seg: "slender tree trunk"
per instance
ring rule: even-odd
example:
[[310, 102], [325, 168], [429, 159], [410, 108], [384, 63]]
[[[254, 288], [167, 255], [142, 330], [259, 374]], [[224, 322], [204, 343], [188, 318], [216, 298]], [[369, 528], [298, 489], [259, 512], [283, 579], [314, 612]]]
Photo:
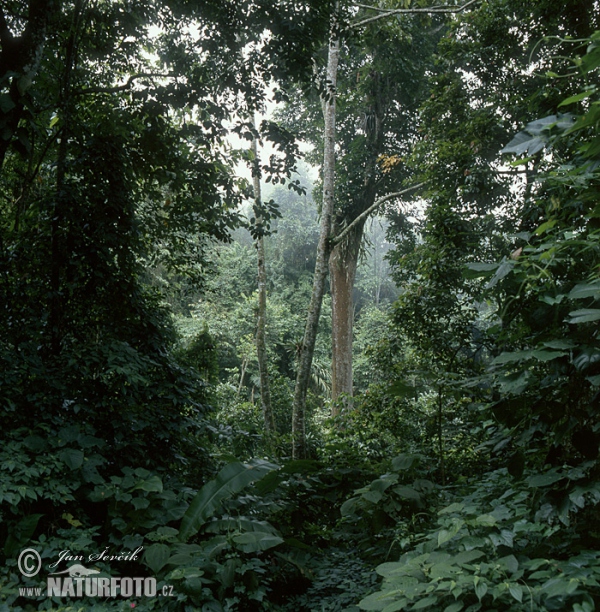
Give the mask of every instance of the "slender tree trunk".
[[[258, 310], [256, 340], [256, 344], [260, 378], [260, 385], [261, 405], [263, 416], [265, 433], [275, 432], [276, 428], [271, 403], [266, 347], [266, 315], [267, 281], [264, 238], [261, 234], [257, 239], [258, 267]], [[260, 166], [258, 152], [258, 140], [256, 136], [252, 143], [252, 150], [254, 155], [253, 168], [253, 183], [254, 197], [256, 204], [256, 214], [257, 224], [261, 221], [258, 212], [261, 206]], [[256, 129], [256, 119], [254, 118], [254, 126]]]
[[343, 394], [346, 398], [344, 405], [348, 408], [351, 404], [351, 399], [353, 392], [353, 373], [352, 354], [354, 313], [353, 298], [353, 291], [356, 275], [360, 246], [363, 234], [364, 222], [356, 226], [344, 242], [336, 245], [331, 254], [329, 264], [332, 304], [332, 400], [334, 401], [332, 411], [333, 417], [339, 413], [339, 406], [334, 402]]
[[238, 387], [236, 395], [236, 400], [237, 400], [241, 392], [243, 386], [243, 382], [245, 375], [248, 361], [248, 357], [244, 357], [242, 361], [240, 378]]
[[334, 204], [335, 166], [335, 131], [337, 70], [339, 58], [339, 39], [330, 40], [328, 53], [327, 76], [328, 93], [323, 99], [324, 119], [323, 201], [321, 214], [320, 235], [317, 251], [313, 287], [304, 336], [299, 351], [299, 362], [294, 394], [292, 424], [293, 458], [302, 458], [306, 456], [305, 421], [306, 399], [319, 320], [327, 275]]
[[442, 387], [438, 386], [438, 416], [438, 424], [438, 443], [439, 463], [442, 486], [446, 484], [445, 462], [443, 436], [443, 400]]

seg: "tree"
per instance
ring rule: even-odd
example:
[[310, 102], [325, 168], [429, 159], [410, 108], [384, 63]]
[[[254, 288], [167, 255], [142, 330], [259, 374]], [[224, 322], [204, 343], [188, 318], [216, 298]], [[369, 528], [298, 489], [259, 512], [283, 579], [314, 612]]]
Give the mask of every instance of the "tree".
[[323, 203], [321, 213], [320, 233], [311, 298], [304, 335], [299, 351], [298, 368], [294, 393], [292, 422], [293, 458], [303, 458], [306, 452], [305, 427], [306, 398], [318, 325], [325, 286], [330, 249], [329, 240], [331, 229], [334, 202], [335, 160], [335, 133], [337, 66], [339, 59], [339, 47], [337, 14], [331, 24], [331, 35], [328, 48], [326, 80], [326, 88], [322, 99], [324, 120], [323, 189]]
[[[264, 235], [259, 235], [256, 240], [258, 271], [258, 306], [256, 340], [256, 345], [260, 377], [261, 402], [263, 414], [265, 431], [267, 435], [275, 430], [275, 423], [271, 403], [266, 348], [267, 287], [267, 277], [265, 255]], [[256, 135], [252, 142], [252, 151], [254, 158], [252, 167], [253, 183], [253, 193], [255, 201], [255, 209], [258, 216], [262, 206], [260, 179], [260, 162], [258, 150], [258, 139]], [[259, 215], [256, 219], [257, 226], [262, 224], [262, 219]], [[256, 120], [254, 119], [254, 126], [256, 129]]]
[[[367, 104], [360, 134], [354, 143], [355, 151], [363, 146], [367, 153], [366, 159], [357, 153], [359, 170], [354, 175], [354, 169], [348, 172], [348, 186], [351, 197], [346, 208], [342, 207], [335, 218], [335, 141], [337, 84], [340, 49], [339, 25], [336, 20], [332, 25], [329, 42], [325, 80], [327, 95], [323, 100], [323, 157], [322, 176], [323, 188], [321, 236], [315, 271], [315, 282], [300, 359], [294, 401], [294, 435], [296, 455], [300, 456], [304, 452], [302, 446], [304, 405], [311, 358], [311, 352], [318, 324], [319, 304], [322, 299], [327, 271], [322, 268], [320, 261], [331, 267], [332, 304], [334, 312], [332, 385], [335, 390], [334, 398], [343, 393], [352, 395], [352, 324], [353, 320], [352, 293], [356, 272], [356, 265], [366, 218], [387, 200], [403, 195], [404, 191], [377, 197], [378, 182], [377, 165], [384, 137], [382, 126], [383, 116], [386, 110], [385, 103], [381, 98], [380, 76], [375, 69], [366, 78], [365, 96]], [[460, 7], [450, 8], [397, 9], [392, 11], [380, 11], [373, 17], [357, 20], [353, 26], [361, 27], [386, 17], [403, 13], [452, 13], [461, 11], [473, 4], [474, 0]], [[355, 117], [349, 120], [354, 123], [351, 132], [356, 137]], [[356, 180], [356, 174], [360, 174], [363, 180]], [[367, 11], [378, 10], [367, 6]], [[371, 52], [376, 55], [376, 47]]]

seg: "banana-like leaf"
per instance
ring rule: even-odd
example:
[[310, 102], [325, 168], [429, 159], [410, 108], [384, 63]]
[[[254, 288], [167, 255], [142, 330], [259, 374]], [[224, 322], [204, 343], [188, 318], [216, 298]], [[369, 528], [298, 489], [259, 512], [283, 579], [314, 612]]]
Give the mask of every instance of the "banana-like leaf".
[[179, 534], [180, 541], [186, 541], [199, 530], [205, 522], [221, 505], [227, 499], [238, 493], [251, 483], [260, 479], [273, 470], [279, 467], [263, 460], [255, 460], [251, 463], [247, 464], [236, 462], [226, 465], [219, 473], [215, 479], [207, 483], [198, 493], [183, 516]]

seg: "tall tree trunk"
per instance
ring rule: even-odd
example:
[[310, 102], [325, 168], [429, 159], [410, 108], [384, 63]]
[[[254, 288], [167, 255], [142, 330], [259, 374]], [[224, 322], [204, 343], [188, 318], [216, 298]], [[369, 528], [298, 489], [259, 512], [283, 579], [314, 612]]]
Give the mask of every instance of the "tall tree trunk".
[[0, 121], [3, 127], [3, 134], [0, 140], [0, 169], [17, 130], [20, 121], [24, 115], [27, 93], [36, 78], [42, 58], [44, 47], [48, 34], [48, 26], [60, 11], [60, 3], [55, 0], [29, 0], [27, 7], [27, 23], [23, 31], [16, 35], [9, 28], [4, 8], [0, 8], [0, 81], [10, 79], [9, 102], [0, 113]]
[[324, 120], [323, 199], [321, 215], [320, 234], [318, 245], [312, 293], [303, 340], [299, 350], [298, 369], [294, 393], [292, 422], [293, 458], [302, 458], [306, 456], [305, 420], [306, 406], [306, 399], [319, 320], [327, 275], [334, 204], [335, 170], [335, 133], [337, 69], [339, 58], [339, 41], [336, 34], [330, 41], [329, 46], [327, 70], [327, 81], [328, 91], [323, 100]]
[[330, 257], [329, 266], [332, 302], [332, 398], [333, 402], [332, 415], [337, 415], [340, 407], [334, 402], [343, 394], [346, 398], [344, 404], [350, 407], [353, 390], [353, 372], [352, 355], [354, 311], [353, 300], [353, 291], [356, 275], [358, 259], [364, 226], [364, 221], [355, 226], [344, 241], [335, 246]]
[[[256, 340], [257, 356], [259, 368], [260, 382], [261, 405], [263, 416], [265, 433], [275, 432], [276, 428], [271, 403], [266, 347], [266, 314], [267, 282], [264, 239], [263, 234], [257, 238], [258, 268], [258, 310]], [[260, 166], [258, 152], [258, 138], [255, 136], [252, 142], [252, 150], [254, 155], [253, 168], [253, 183], [254, 197], [256, 204], [256, 216], [257, 224], [261, 224], [261, 219], [258, 213], [261, 207]], [[256, 129], [256, 121], [254, 117], [253, 122]]]
[[51, 290], [50, 309], [48, 318], [50, 331], [50, 350], [52, 355], [56, 356], [60, 354], [62, 340], [64, 333], [64, 297], [63, 276], [67, 255], [66, 238], [67, 231], [64, 222], [70, 202], [69, 191], [66, 183], [68, 150], [69, 146], [70, 128], [73, 113], [72, 86], [72, 78], [77, 59], [77, 42], [85, 0], [75, 0], [72, 25], [66, 47], [63, 77], [60, 87], [59, 106], [62, 122], [61, 135], [56, 164], [56, 192], [51, 225], [51, 251], [50, 284]]

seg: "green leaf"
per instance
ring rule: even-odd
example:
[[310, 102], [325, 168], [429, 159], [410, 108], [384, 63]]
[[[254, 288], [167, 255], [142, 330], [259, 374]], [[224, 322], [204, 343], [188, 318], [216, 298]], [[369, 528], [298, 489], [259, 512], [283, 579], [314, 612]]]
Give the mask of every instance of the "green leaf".
[[459, 565], [468, 564], [477, 559], [485, 555], [484, 551], [473, 549], [474, 550], [464, 551], [458, 554], [454, 558], [454, 562]]
[[541, 592], [545, 594], [549, 598], [560, 596], [564, 596], [566, 590], [567, 584], [562, 576], [558, 576], [550, 579], [545, 583], [541, 587]]
[[419, 610], [423, 609], [428, 608], [437, 603], [437, 597], [432, 595], [431, 595], [421, 600], [414, 604], [411, 610]]
[[404, 453], [397, 456], [392, 459], [392, 467], [394, 471], [400, 471], [410, 469], [419, 458], [418, 456], [412, 454]]
[[505, 376], [499, 380], [500, 387], [503, 394], [510, 394], [518, 396], [528, 387], [531, 376], [528, 371], [525, 371]]
[[556, 219], [552, 219], [548, 221], [547, 221], [539, 226], [535, 231], [534, 234], [539, 236], [540, 235], [546, 232], [551, 229], [557, 224], [557, 220]]
[[133, 490], [141, 490], [149, 492], [157, 492], [161, 493], [163, 490], [163, 485], [162, 481], [159, 476], [154, 475], [149, 478], [137, 484], [133, 488]]
[[486, 515], [481, 515], [476, 518], [475, 520], [475, 524], [479, 525], [488, 526], [492, 526], [496, 525], [497, 521], [495, 517], [489, 514], [484, 514]]
[[230, 532], [236, 531], [245, 532], [259, 532], [270, 533], [274, 535], [278, 535], [277, 530], [265, 521], [254, 520], [242, 517], [228, 517], [221, 519], [212, 521], [205, 526], [205, 531], [209, 533]]
[[570, 319], [567, 319], [566, 322], [572, 324], [578, 324], [582, 323], [595, 321], [600, 320], [600, 309], [579, 309], [581, 310], [576, 310], [569, 313]]
[[390, 603], [388, 595], [387, 601], [385, 600], [386, 594], [381, 592], [377, 592], [369, 595], [358, 603], [359, 608], [363, 610], [372, 611], [382, 611]]
[[[477, 581], [475, 584], [475, 593], [479, 600], [481, 601], [481, 600], [486, 594], [488, 590], [488, 587], [486, 582], [482, 581]], [[478, 578], [477, 576], [474, 578]]]
[[520, 603], [522, 602], [523, 594], [523, 590], [521, 586], [519, 584], [515, 583], [510, 583], [508, 588], [510, 593], [513, 597], [515, 599]]
[[[408, 603], [407, 598], [402, 598], [388, 605], [384, 608], [382, 612], [397, 612], [404, 609]], [[349, 608], [347, 609], [351, 610], [354, 608]]]
[[0, 95], [0, 111], [3, 113], [7, 113], [17, 106], [13, 101], [9, 93], [5, 93]]
[[530, 477], [526, 480], [528, 486], [533, 487], [542, 487], [549, 486], [557, 482], [563, 478], [563, 476], [555, 472], [548, 472], [544, 474], [535, 475]]
[[446, 542], [450, 540], [454, 537], [455, 533], [453, 533], [450, 531], [443, 529], [438, 532], [437, 543], [438, 541], [438, 547], [442, 545]]
[[563, 350], [569, 350], [574, 348], [578, 346], [575, 342], [568, 340], [556, 339], [558, 340], [547, 341], [549, 342], [543, 342], [544, 346], [552, 349]]
[[417, 501], [421, 500], [421, 494], [414, 489], [410, 487], [401, 485], [401, 486], [394, 487], [393, 491], [399, 496], [405, 499], [409, 499]]
[[267, 550], [280, 544], [284, 541], [281, 537], [265, 532], [249, 532], [236, 535], [232, 539], [237, 544], [239, 549], [246, 553], [254, 553]]
[[546, 140], [523, 131], [521, 131], [515, 135], [515, 136], [500, 152], [504, 154], [511, 153], [518, 155], [526, 154], [530, 157], [544, 148], [546, 144]]
[[569, 292], [568, 297], [571, 299], [583, 299], [593, 297], [597, 299], [600, 298], [600, 281], [596, 281], [592, 283], [581, 283], [577, 285]]
[[463, 603], [459, 601], [460, 602], [455, 602], [447, 606], [444, 610], [444, 612], [459, 612], [464, 608], [464, 604]]
[[383, 498], [383, 494], [379, 491], [367, 491], [361, 494], [361, 496], [366, 500], [372, 503], [376, 504]]
[[559, 107], [565, 106], [573, 103], [578, 102], [589, 97], [595, 93], [596, 90], [595, 87], [593, 89], [571, 96], [562, 101], [558, 106]]
[[485, 289], [489, 289], [495, 286], [498, 282], [509, 274], [513, 269], [515, 265], [515, 261], [504, 258], [500, 264], [496, 272], [487, 284]]
[[169, 546], [161, 543], [155, 543], [147, 549], [144, 556], [146, 563], [155, 574], [159, 573], [162, 568], [168, 563], [171, 553]]
[[30, 450], [34, 452], [40, 452], [44, 450], [47, 446], [47, 442], [39, 436], [35, 435], [30, 435], [23, 440], [23, 445]]
[[478, 262], [474, 263], [468, 263], [462, 272], [463, 277], [469, 279], [491, 276], [494, 271], [499, 267], [499, 263], [481, 263]]
[[527, 562], [526, 563], [527, 568], [532, 571], [539, 569], [539, 568], [548, 565], [550, 562], [546, 559], [538, 558]]
[[276, 465], [257, 459], [253, 464], [244, 464], [236, 462], [226, 465], [219, 473], [216, 478], [205, 485], [191, 502], [183, 517], [178, 537], [183, 541], [188, 540], [221, 505], [227, 499], [238, 493], [252, 482], [260, 479], [273, 470], [278, 469]]
[[591, 158], [596, 158], [600, 153], [600, 136], [597, 136], [589, 142], [581, 146], [580, 150], [586, 157]]
[[72, 470], [78, 469], [82, 466], [84, 458], [84, 454], [81, 450], [69, 448], [65, 448], [59, 453], [60, 460]]
[[441, 515], [450, 513], [459, 512], [464, 509], [464, 504], [461, 502], [456, 502], [444, 508], [438, 512], [438, 515]]
[[341, 505], [340, 511], [342, 516], [347, 516], [354, 513], [354, 512], [357, 507], [357, 503], [359, 500], [358, 496], [347, 500]]

